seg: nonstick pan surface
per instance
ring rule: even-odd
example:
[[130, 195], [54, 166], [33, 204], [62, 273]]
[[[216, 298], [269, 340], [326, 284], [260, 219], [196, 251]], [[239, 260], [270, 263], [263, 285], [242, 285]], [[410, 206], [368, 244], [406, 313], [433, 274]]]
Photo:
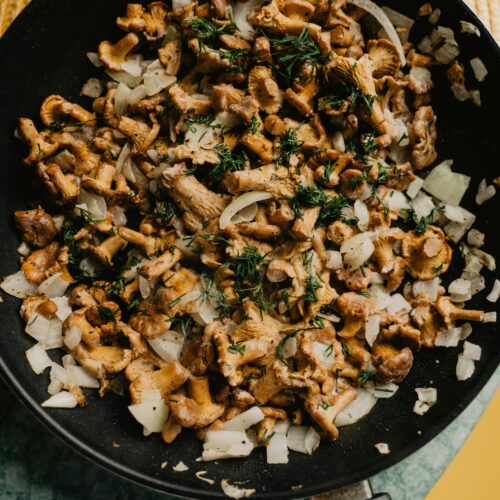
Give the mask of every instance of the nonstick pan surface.
[[[8, 384], [39, 420], [81, 453], [110, 470], [136, 482], [167, 492], [193, 498], [221, 498], [220, 480], [247, 481], [245, 487], [257, 488], [253, 498], [285, 498], [302, 497], [330, 490], [367, 478], [401, 460], [433, 438], [469, 404], [498, 366], [500, 359], [500, 332], [495, 324], [475, 325], [471, 341], [482, 346], [482, 357], [471, 380], [458, 383], [455, 374], [456, 359], [461, 348], [423, 349], [416, 357], [414, 366], [394, 397], [379, 402], [370, 414], [355, 425], [342, 429], [339, 441], [323, 445], [311, 456], [291, 452], [289, 465], [267, 465], [264, 450], [258, 449], [247, 459], [204, 463], [194, 461], [201, 453], [201, 445], [186, 431], [172, 444], [167, 447], [157, 435], [144, 438], [140, 428], [127, 410], [128, 399], [111, 394], [101, 399], [93, 392], [87, 392], [88, 405], [80, 410], [43, 410], [38, 404], [47, 398], [48, 373], [35, 377], [23, 354], [33, 343], [25, 333], [18, 314], [19, 302], [8, 296], [0, 307], [0, 371]], [[69, 99], [86, 103], [78, 96], [82, 83], [97, 73], [84, 54], [95, 49], [102, 39], [116, 40], [120, 33], [115, 27], [114, 19], [124, 11], [126, 2], [118, 0], [34, 0], [0, 42], [0, 276], [7, 275], [18, 270], [16, 251], [19, 240], [12, 222], [12, 211], [27, 208], [37, 195], [33, 188], [33, 173], [20, 164], [26, 149], [13, 135], [18, 116], [36, 117], [42, 99], [49, 94], [60, 94]], [[499, 48], [483, 27], [480, 38], [470, 35], [459, 35], [459, 20], [481, 24], [462, 2], [445, 0], [432, 3], [443, 11], [440, 23], [455, 29], [466, 67], [471, 57], [480, 56], [490, 71], [485, 82], [477, 85], [468, 66], [468, 84], [481, 90], [483, 105], [479, 108], [457, 102], [451, 93], [443, 71], [436, 71], [432, 102], [438, 117], [440, 159], [455, 158], [454, 169], [471, 175], [473, 179], [463, 204], [477, 215], [476, 227], [487, 234], [486, 251], [499, 256], [500, 195], [477, 208], [473, 200], [479, 181], [485, 177], [489, 180], [498, 175], [500, 137], [498, 124], [500, 80]], [[411, 411], [416, 397], [414, 387], [431, 386], [438, 388], [438, 403], [422, 418]], [[406, 0], [384, 2], [414, 18], [421, 2]], [[485, 291], [468, 303], [468, 307], [494, 310], [495, 305], [485, 301]], [[448, 280], [458, 277], [462, 263], [456, 254]], [[206, 469], [206, 476], [216, 480], [214, 487], [202, 482], [193, 474]], [[190, 466], [189, 472], [175, 473], [170, 467], [181, 460]], [[392, 451], [382, 457], [373, 446], [386, 441]], [[489, 273], [486, 287], [491, 287], [494, 277]], [[162, 470], [159, 465], [166, 460], [169, 466]]]

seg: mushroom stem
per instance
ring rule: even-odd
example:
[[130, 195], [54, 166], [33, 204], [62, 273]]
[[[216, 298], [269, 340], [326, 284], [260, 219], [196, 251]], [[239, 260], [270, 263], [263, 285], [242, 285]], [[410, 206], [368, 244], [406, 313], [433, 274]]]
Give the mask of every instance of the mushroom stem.
[[98, 246], [91, 245], [89, 248], [90, 252], [96, 257], [101, 264], [108, 266], [112, 266], [112, 261], [114, 257], [127, 243], [118, 235], [113, 235], [105, 240]]

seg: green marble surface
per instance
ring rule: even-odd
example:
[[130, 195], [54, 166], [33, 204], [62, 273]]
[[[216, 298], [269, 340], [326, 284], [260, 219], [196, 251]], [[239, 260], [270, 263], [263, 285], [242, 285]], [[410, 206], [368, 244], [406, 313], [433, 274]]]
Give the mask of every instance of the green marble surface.
[[[145, 500], [168, 499], [172, 497], [147, 490], [111, 474], [80, 456], [38, 423], [13, 395], [4, 384], [0, 382], [0, 477], [0, 500], [113, 500], [138, 499]], [[462, 415], [440, 435], [423, 448], [399, 464], [372, 478], [372, 483], [376, 492], [388, 491], [394, 500], [422, 500], [462, 445], [500, 383], [500, 369], [495, 375], [481, 393]]]

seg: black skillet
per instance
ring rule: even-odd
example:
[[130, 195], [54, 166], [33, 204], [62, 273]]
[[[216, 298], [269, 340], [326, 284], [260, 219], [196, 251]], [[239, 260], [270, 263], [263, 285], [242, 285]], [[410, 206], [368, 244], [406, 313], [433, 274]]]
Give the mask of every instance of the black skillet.
[[[172, 445], [166, 446], [157, 435], [144, 438], [140, 428], [127, 410], [128, 399], [110, 394], [101, 399], [89, 391], [87, 407], [74, 410], [44, 410], [38, 404], [47, 398], [48, 373], [37, 377], [31, 371], [23, 353], [33, 344], [25, 333], [18, 315], [19, 302], [8, 296], [0, 307], [0, 371], [7, 383], [38, 419], [77, 450], [104, 467], [129, 479], [158, 490], [193, 498], [214, 498], [223, 496], [219, 486], [220, 480], [247, 481], [246, 486], [256, 488], [255, 498], [287, 498], [302, 497], [333, 490], [369, 477], [401, 460], [433, 438], [470, 403], [492, 374], [500, 361], [500, 335], [495, 324], [476, 325], [471, 340], [482, 346], [482, 355], [472, 379], [458, 383], [455, 376], [456, 359], [461, 348], [425, 349], [418, 354], [413, 369], [393, 398], [380, 401], [369, 416], [352, 426], [342, 429], [340, 439], [332, 444], [323, 444], [311, 457], [291, 452], [289, 465], [266, 465], [264, 450], [256, 450], [248, 459], [203, 463], [194, 461], [200, 456], [201, 446], [189, 432], [184, 432]], [[118, 0], [34, 0], [0, 42], [0, 256], [0, 275], [7, 275], [19, 269], [15, 250], [20, 241], [12, 223], [12, 211], [26, 207], [37, 197], [32, 188], [32, 173], [20, 164], [26, 148], [13, 137], [17, 116], [36, 117], [42, 99], [53, 92], [78, 101], [81, 84], [96, 71], [84, 56], [86, 52], [95, 50], [100, 39], [116, 40], [119, 35], [113, 20], [124, 11], [126, 2]], [[474, 177], [464, 203], [478, 215], [476, 227], [487, 234], [487, 251], [499, 256], [498, 220], [500, 195], [478, 208], [472, 201], [480, 179], [498, 176], [499, 132], [500, 50], [486, 30], [480, 26], [482, 36], [457, 35], [467, 69], [467, 82], [481, 90], [483, 104], [481, 108], [459, 103], [452, 96], [442, 71], [437, 71], [433, 102], [438, 118], [440, 159], [455, 158], [455, 168]], [[459, 32], [459, 20], [467, 20], [482, 26], [462, 1], [433, 1], [443, 12], [440, 23]], [[422, 418], [411, 411], [416, 395], [413, 388], [428, 385], [438, 388], [438, 403]], [[486, 82], [476, 84], [466, 61], [479, 55], [489, 70]], [[385, 2], [414, 18], [421, 2], [406, 0]], [[467, 306], [492, 310], [496, 307], [485, 301], [483, 292]], [[392, 453], [381, 457], [373, 446], [380, 442], [388, 442]], [[202, 482], [193, 473], [205, 469], [208, 477], [216, 480], [214, 487]], [[181, 460], [190, 466], [190, 472], [172, 473], [171, 466]], [[460, 257], [455, 256], [451, 279], [459, 275]], [[161, 470], [160, 462], [169, 461], [169, 467]], [[493, 276], [487, 275], [487, 286], [491, 287]], [[112, 442], [119, 442], [122, 447], [114, 448]]]

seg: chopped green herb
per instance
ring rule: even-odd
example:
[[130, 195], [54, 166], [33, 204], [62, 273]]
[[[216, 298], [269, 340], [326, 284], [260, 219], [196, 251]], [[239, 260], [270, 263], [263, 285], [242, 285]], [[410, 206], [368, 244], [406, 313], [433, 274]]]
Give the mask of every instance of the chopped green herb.
[[369, 292], [365, 291], [356, 291], [357, 294], [363, 296], [367, 298], [370, 298], [371, 296]]
[[302, 254], [302, 260], [304, 265], [306, 269], [307, 275], [305, 287], [305, 299], [306, 303], [317, 302], [318, 300], [317, 290], [322, 288], [319, 277], [316, 272], [312, 267], [312, 253], [308, 252]]
[[333, 353], [333, 344], [329, 344], [327, 348], [324, 350], [324, 354], [326, 357], [330, 357]]
[[234, 153], [224, 144], [219, 144], [214, 147], [214, 150], [219, 154], [219, 162], [211, 167], [208, 175], [215, 181], [222, 181], [226, 173], [243, 170], [244, 164], [244, 159], [242, 155], [238, 153]]
[[322, 180], [326, 183], [330, 183], [330, 178], [332, 174], [334, 166], [332, 161], [330, 160], [325, 163], [324, 167], [324, 171], [322, 176]]
[[330, 407], [334, 406], [334, 403], [322, 403], [320, 406], [321, 409], [325, 411], [329, 409]]
[[255, 135], [259, 130], [260, 128], [260, 122], [257, 114], [254, 114], [253, 118], [252, 116], [252, 119], [250, 127], [251, 133]]
[[98, 308], [98, 312], [100, 317], [103, 321], [112, 322], [116, 322], [116, 319], [115, 314], [111, 308], [99, 305]]
[[280, 165], [289, 166], [292, 155], [296, 154], [301, 148], [304, 142], [297, 139], [295, 131], [289, 128], [287, 128], [284, 134], [280, 139], [279, 144], [280, 150], [280, 154], [276, 160], [276, 164]]
[[275, 432], [272, 432], [272, 433], [268, 435], [267, 433], [267, 429], [266, 428], [263, 436], [261, 440], [261, 443], [264, 444], [268, 442], [275, 434]]
[[172, 218], [175, 214], [175, 211], [173, 203], [167, 200], [162, 201], [157, 201], [153, 214], [161, 219], [162, 223], [166, 225], [169, 224]]
[[284, 346], [288, 339], [292, 338], [293, 337], [298, 333], [302, 331], [305, 331], [318, 329], [318, 327], [302, 327], [293, 330], [284, 335], [276, 348], [276, 357], [285, 364], [286, 364], [285, 360], [283, 356], [283, 350]]
[[238, 343], [233, 343], [229, 346], [227, 350], [231, 353], [234, 354], [238, 354], [243, 357], [245, 350], [246, 346], [242, 343], [240, 342]]
[[373, 379], [375, 373], [376, 372], [372, 371], [361, 370], [359, 374], [358, 379], [360, 383], [362, 386], [366, 384], [369, 380]]
[[350, 356], [350, 352], [346, 344], [342, 343], [341, 345], [342, 347], [342, 353], [344, 357], [344, 358], [348, 358]]
[[203, 49], [206, 44], [211, 44], [215, 43], [220, 35], [230, 33], [236, 30], [237, 28], [233, 22], [222, 24], [217, 24], [212, 22], [205, 18], [199, 17], [192, 17], [187, 19], [187, 26], [192, 29], [195, 33], [201, 49]]

